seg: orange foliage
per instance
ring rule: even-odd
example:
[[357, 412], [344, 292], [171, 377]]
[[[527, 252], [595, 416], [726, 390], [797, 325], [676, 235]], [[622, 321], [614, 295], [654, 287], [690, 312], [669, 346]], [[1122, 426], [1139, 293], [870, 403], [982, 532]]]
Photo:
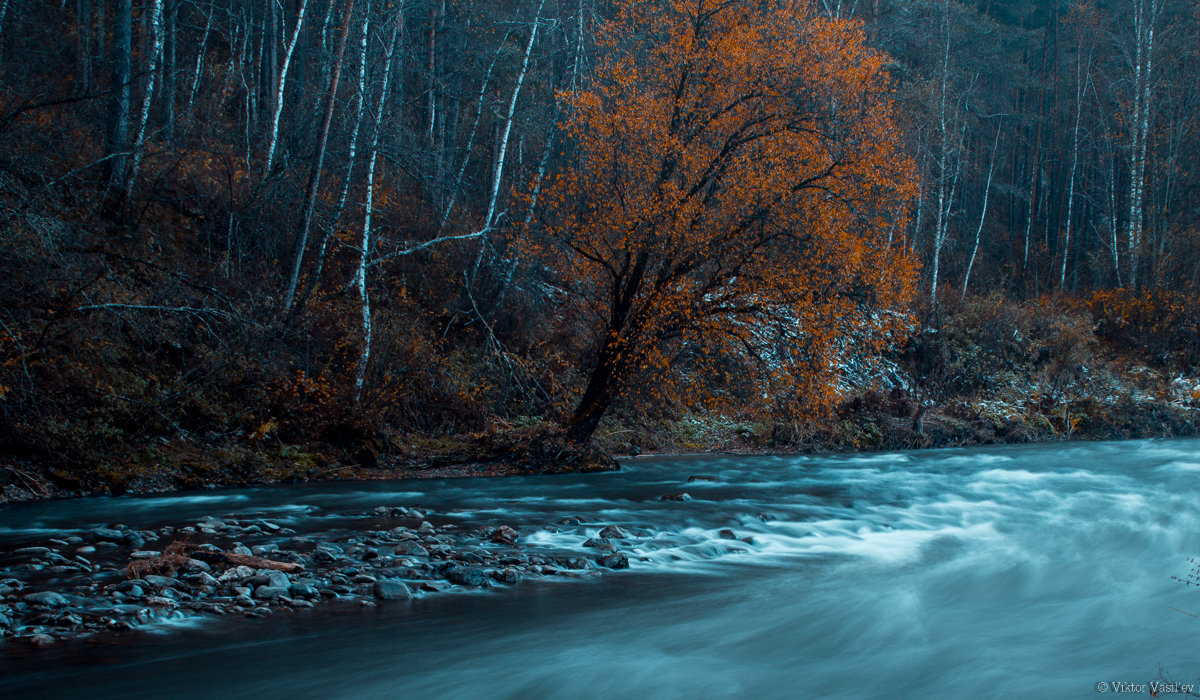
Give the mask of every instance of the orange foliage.
[[543, 237], [526, 238], [597, 321], [596, 368], [570, 423], [576, 438], [588, 437], [608, 405], [625, 391], [636, 374], [662, 376], [681, 346], [724, 355], [735, 353], [759, 366], [758, 379], [775, 384], [796, 410], [819, 411], [831, 404], [836, 358], [851, 344], [857, 353], [877, 350], [909, 326], [905, 310], [914, 288], [915, 261], [889, 237], [914, 190], [912, 163], [901, 151], [881, 55], [867, 46], [859, 23], [817, 18], [803, 1], [622, 0], [616, 18], [600, 29], [602, 60], [591, 87], [562, 95], [569, 115], [561, 125], [575, 154], [574, 166], [554, 175], [548, 183]]

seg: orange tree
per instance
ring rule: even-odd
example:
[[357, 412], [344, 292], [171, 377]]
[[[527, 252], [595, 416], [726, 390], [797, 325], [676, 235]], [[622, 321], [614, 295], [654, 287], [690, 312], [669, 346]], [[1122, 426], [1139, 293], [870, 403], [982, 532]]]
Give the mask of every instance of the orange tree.
[[669, 381], [673, 357], [708, 353], [745, 359], [757, 386], [794, 410], [815, 411], [831, 404], [839, 360], [879, 350], [910, 325], [905, 310], [914, 286], [915, 264], [900, 240], [903, 212], [913, 187], [912, 164], [901, 151], [881, 55], [867, 47], [858, 23], [819, 18], [803, 0], [621, 0], [614, 18], [599, 28], [600, 61], [587, 87], [563, 94], [566, 165], [550, 176], [537, 231], [526, 239], [594, 324], [590, 376], [567, 426], [572, 439], [588, 440], [607, 409], [635, 384]]

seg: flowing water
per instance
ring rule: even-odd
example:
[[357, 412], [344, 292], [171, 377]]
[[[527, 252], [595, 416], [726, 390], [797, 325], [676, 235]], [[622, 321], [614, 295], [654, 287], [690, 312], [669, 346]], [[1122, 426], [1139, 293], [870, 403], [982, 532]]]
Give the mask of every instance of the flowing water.
[[[1199, 591], [1171, 579], [1188, 573], [1187, 559], [1200, 553], [1200, 440], [1059, 444], [838, 456], [766, 457], [729, 456], [634, 460], [620, 473], [551, 477], [309, 485], [147, 498], [88, 499], [0, 509], [0, 545], [115, 522], [144, 527], [230, 513], [264, 513], [300, 531], [355, 508], [424, 503], [446, 522], [519, 526], [523, 545], [583, 550], [582, 541], [610, 523], [651, 533], [627, 546], [632, 569], [597, 576], [530, 581], [485, 592], [445, 595], [373, 608], [300, 611], [263, 620], [217, 619], [123, 637], [119, 644], [86, 644], [0, 658], [0, 697], [221, 697], [225, 698], [624, 697], [1094, 697], [1099, 682], [1147, 683], [1165, 677], [1196, 685], [1200, 670]], [[683, 491], [692, 501], [661, 501], [660, 496]], [[582, 520], [582, 526], [555, 525], [568, 516]]]

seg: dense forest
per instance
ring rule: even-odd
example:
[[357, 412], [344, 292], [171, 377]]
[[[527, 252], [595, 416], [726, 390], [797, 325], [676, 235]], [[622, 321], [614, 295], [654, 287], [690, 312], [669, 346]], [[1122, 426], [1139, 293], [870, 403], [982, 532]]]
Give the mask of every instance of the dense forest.
[[1197, 401], [1200, 172], [1200, 11], [1188, 0], [781, 0], [772, 3], [665, 0], [0, 0], [0, 479], [10, 496], [361, 475], [378, 469], [462, 464], [584, 468], [598, 458], [588, 449], [873, 448], [1080, 436], [1164, 435], [1192, 431]]

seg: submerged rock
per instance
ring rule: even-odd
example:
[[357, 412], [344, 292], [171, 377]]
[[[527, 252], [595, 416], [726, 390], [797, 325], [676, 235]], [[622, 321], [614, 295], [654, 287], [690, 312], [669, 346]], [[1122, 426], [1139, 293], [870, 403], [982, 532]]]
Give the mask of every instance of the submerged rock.
[[667, 494], [660, 497], [660, 500], [665, 501], [683, 502], [692, 500], [692, 497], [687, 492], [682, 492], [677, 494]]

